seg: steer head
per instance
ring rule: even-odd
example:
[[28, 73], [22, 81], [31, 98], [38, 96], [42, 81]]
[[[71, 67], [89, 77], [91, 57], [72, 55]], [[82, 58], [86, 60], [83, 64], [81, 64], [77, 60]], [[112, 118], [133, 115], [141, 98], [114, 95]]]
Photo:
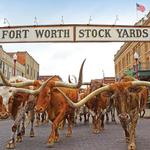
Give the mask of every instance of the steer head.
[[131, 112], [132, 111], [136, 110], [138, 113], [139, 107], [139, 103], [138, 94], [141, 90], [141, 87], [139, 86], [134, 87], [136, 86], [128, 86], [128, 84], [124, 84], [118, 83], [118, 85], [116, 84], [113, 85], [113, 90], [108, 91], [104, 92], [104, 95], [110, 97], [111, 97], [110, 101], [114, 101], [118, 116], [121, 122], [129, 123], [130, 122]]
[[61, 78], [58, 76], [54, 76], [47, 84], [42, 90], [39, 94], [37, 100], [36, 106], [35, 107], [35, 111], [38, 112], [44, 112], [48, 107], [50, 103], [51, 99], [52, 91], [53, 86], [54, 88], [55, 82], [56, 81], [61, 81]]

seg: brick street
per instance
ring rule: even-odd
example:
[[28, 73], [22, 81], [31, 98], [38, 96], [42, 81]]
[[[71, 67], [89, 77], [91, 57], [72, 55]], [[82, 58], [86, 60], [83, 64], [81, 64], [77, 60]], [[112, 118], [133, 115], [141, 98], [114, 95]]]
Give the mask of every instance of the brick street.
[[[102, 134], [92, 134], [91, 128], [91, 124], [87, 124], [79, 123], [78, 125], [73, 128], [73, 133], [72, 137], [67, 137], [65, 136], [66, 130], [60, 131], [60, 141], [57, 143], [55, 143], [54, 147], [48, 149], [57, 150], [127, 150], [127, 145], [125, 142], [124, 134], [122, 129], [119, 123], [115, 124], [111, 123], [105, 125], [105, 130], [100, 133]], [[28, 137], [29, 131], [29, 126], [26, 131], [26, 135], [24, 136], [23, 141], [22, 143], [17, 143], [16, 146], [16, 150], [42, 150], [47, 149], [46, 144], [50, 131], [49, 125], [42, 125], [39, 127], [35, 127], [35, 132], [36, 136], [33, 138]], [[137, 126], [137, 137], [136, 135], [137, 150], [149, 150], [150, 148], [150, 119], [140, 119]], [[0, 150], [5, 150], [5, 146], [11, 133], [10, 128], [12, 121], [8, 120], [4, 120], [6, 121], [0, 121]]]

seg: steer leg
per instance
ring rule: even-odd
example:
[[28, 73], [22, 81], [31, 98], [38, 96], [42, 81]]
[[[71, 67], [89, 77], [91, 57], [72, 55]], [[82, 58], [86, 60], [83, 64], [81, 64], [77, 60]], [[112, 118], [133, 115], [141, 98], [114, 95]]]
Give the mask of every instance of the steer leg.
[[96, 131], [96, 115], [92, 116], [92, 131], [95, 135]]
[[16, 142], [20, 143], [20, 141], [21, 143], [23, 139], [22, 138], [22, 133], [20, 129], [20, 125], [18, 125], [17, 129], [17, 133]]
[[31, 117], [31, 126], [30, 133], [30, 137], [34, 137], [35, 136], [34, 131], [34, 122], [35, 116], [34, 118], [35, 115], [34, 110], [32, 110], [30, 111]]
[[72, 135], [72, 127], [73, 119], [71, 114], [68, 114], [66, 118], [67, 118], [68, 124], [67, 132], [66, 136], [69, 137]]
[[55, 129], [55, 139], [54, 140], [55, 142], [59, 142], [59, 136], [58, 129], [59, 128]]
[[126, 123], [120, 120], [123, 130], [124, 129], [126, 140], [127, 143], [129, 143], [129, 131]]
[[102, 121], [99, 115], [98, 115], [96, 119], [96, 133], [100, 133], [100, 132], [102, 129]]
[[92, 116], [92, 129], [94, 134], [96, 134], [100, 132], [101, 128], [101, 123], [100, 116], [99, 115], [96, 115]]
[[[12, 134], [11, 138], [6, 146], [7, 149], [14, 149], [15, 147], [15, 134], [18, 128], [18, 132], [19, 131], [18, 127], [19, 127], [23, 117], [25, 113], [25, 108], [23, 107], [18, 111], [17, 116], [12, 127]], [[19, 140], [20, 141], [23, 139]]]
[[51, 133], [49, 137], [47, 145], [48, 147], [52, 147], [55, 141], [56, 135], [57, 137], [56, 132], [56, 130], [59, 126], [60, 122], [64, 119], [65, 114], [64, 111], [61, 111], [58, 115], [54, 120], [52, 124], [52, 128]]
[[25, 124], [24, 126], [25, 122], [25, 115], [24, 113], [22, 120], [21, 135], [25, 135]]
[[108, 125], [109, 121], [109, 115], [107, 111], [106, 113], [106, 122]]
[[128, 146], [128, 150], [135, 150], [136, 149], [135, 138], [135, 129], [137, 124], [138, 118], [138, 112], [134, 112], [133, 116], [132, 117], [131, 123], [129, 129], [130, 136], [129, 140], [130, 138]]
[[38, 127], [39, 127], [40, 123], [40, 113], [36, 113], [36, 119], [35, 126]]
[[64, 129], [66, 122], [66, 118], [65, 118], [60, 122], [59, 127], [60, 130], [64, 130]]
[[15, 126], [14, 124], [12, 127], [12, 135], [6, 146], [7, 149], [14, 149], [16, 147], [15, 142], [15, 135], [17, 128], [16, 124]]
[[112, 122], [115, 122], [116, 124], [115, 113], [115, 108], [113, 106], [111, 112]]
[[87, 112], [87, 122], [89, 122], [90, 114], [91, 113]]

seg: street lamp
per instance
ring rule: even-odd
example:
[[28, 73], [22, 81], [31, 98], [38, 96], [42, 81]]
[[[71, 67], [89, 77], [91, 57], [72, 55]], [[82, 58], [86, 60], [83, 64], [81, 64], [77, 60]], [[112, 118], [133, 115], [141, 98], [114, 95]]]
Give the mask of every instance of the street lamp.
[[138, 79], [138, 64], [139, 56], [137, 52], [134, 53], [134, 57], [136, 64], [136, 79]]
[[102, 70], [103, 78], [102, 82], [105, 83], [105, 77], [104, 70]]
[[14, 67], [14, 74], [12, 75], [16, 76], [16, 67], [17, 55], [15, 54], [13, 55]]

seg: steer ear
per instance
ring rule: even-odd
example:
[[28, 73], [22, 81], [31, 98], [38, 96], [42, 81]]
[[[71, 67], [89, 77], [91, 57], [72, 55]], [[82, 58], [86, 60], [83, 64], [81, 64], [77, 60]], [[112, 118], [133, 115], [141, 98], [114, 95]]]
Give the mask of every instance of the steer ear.
[[104, 91], [106, 92], [102, 92], [102, 96], [107, 97], [111, 97], [113, 94], [113, 92], [111, 91]]
[[138, 93], [143, 89], [142, 87], [138, 86], [132, 86], [134, 87], [129, 87], [128, 90], [129, 92]]

